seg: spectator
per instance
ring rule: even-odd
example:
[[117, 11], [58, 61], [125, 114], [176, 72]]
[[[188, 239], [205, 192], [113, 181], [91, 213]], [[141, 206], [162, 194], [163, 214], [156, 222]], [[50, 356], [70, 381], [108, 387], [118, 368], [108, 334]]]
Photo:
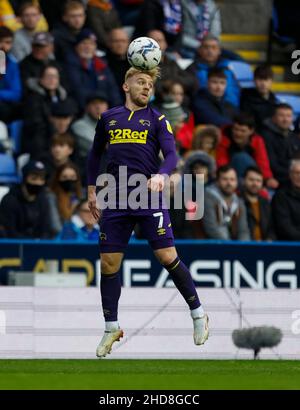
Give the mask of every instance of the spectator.
[[75, 224], [81, 231], [83, 239], [88, 240], [97, 241], [99, 238], [99, 226], [93, 216], [89, 209], [87, 200], [84, 199], [80, 201], [75, 210], [75, 218], [72, 219]]
[[[183, 181], [182, 176], [178, 169], [171, 174], [170, 179], [166, 180], [167, 184], [166, 188], [169, 192], [170, 202], [169, 212], [172, 225], [173, 232], [176, 239], [189, 239], [193, 238], [193, 234], [192, 227], [190, 222], [187, 218], [188, 210], [184, 201], [183, 190]], [[178, 206], [176, 202], [178, 198], [181, 198], [181, 202]]]
[[260, 131], [262, 127], [263, 121], [272, 116], [277, 102], [276, 96], [272, 92], [271, 90], [273, 82], [273, 77], [274, 75], [271, 67], [266, 65], [261, 65], [256, 68], [254, 72], [255, 88], [243, 88], [241, 94], [241, 110], [250, 114], [254, 116], [257, 130]]
[[182, 154], [191, 148], [192, 139], [194, 127], [194, 116], [184, 104], [184, 92], [182, 83], [178, 80], [170, 80], [172, 79], [163, 81], [159, 90], [156, 94], [155, 103], [158, 106], [158, 110], [167, 117], [172, 126], [178, 147]]
[[88, 26], [92, 29], [95, 34], [97, 38], [98, 46], [101, 48], [110, 48], [110, 43], [109, 32], [113, 29], [122, 27], [117, 10], [115, 9], [114, 2], [110, 0], [102, 1], [104, 0], [88, 0], [87, 5], [87, 16]]
[[236, 240], [250, 240], [250, 234], [247, 222], [246, 208], [242, 200], [237, 196], [235, 192], [237, 188], [238, 182], [236, 171], [232, 167], [227, 165], [219, 168], [217, 171], [217, 180], [215, 185], [210, 186], [206, 189], [203, 222], [204, 230], [207, 237], [211, 239]]
[[298, 22], [300, 18], [300, 11], [298, 2], [294, 0], [285, 0], [284, 2], [281, 0], [274, 0], [274, 6], [276, 7], [278, 19], [278, 32], [280, 36], [288, 37], [292, 37], [295, 41], [298, 49], [300, 48], [300, 31]]
[[195, 116], [195, 120], [196, 124], [209, 124], [221, 127], [232, 123], [232, 119], [237, 113], [237, 109], [229, 102], [225, 101], [225, 92], [227, 84], [227, 79], [223, 69], [217, 68], [209, 70], [208, 76], [207, 89], [200, 89], [197, 94], [193, 102], [193, 109]]
[[255, 133], [255, 127], [254, 118], [246, 114], [243, 113], [235, 117], [233, 125], [225, 127], [222, 131], [222, 138], [217, 148], [216, 159], [218, 167], [229, 164], [236, 170], [239, 178], [241, 178], [249, 166], [258, 166], [262, 172], [266, 185], [269, 189], [276, 189], [278, 186], [278, 181], [274, 178], [270, 167], [269, 158], [263, 138], [259, 135]]
[[189, 144], [192, 139], [192, 134], [193, 130], [189, 128], [189, 124], [185, 123], [186, 115], [185, 111], [184, 111], [182, 106], [175, 102], [170, 98], [166, 98], [158, 106], [158, 110], [161, 114], [165, 115], [170, 124], [174, 134], [176, 142], [176, 144], [180, 154], [182, 154], [187, 150], [182, 147], [182, 139], [185, 143]]
[[58, 23], [53, 30], [53, 34], [55, 41], [55, 54], [58, 61], [61, 62], [65, 61], [65, 57], [74, 51], [74, 49], [77, 37], [80, 33], [85, 25], [86, 17], [85, 8], [83, 4], [79, 1], [71, 0], [66, 2], [63, 9], [62, 22]]
[[94, 138], [96, 125], [98, 120], [102, 113], [106, 111], [109, 108], [108, 101], [106, 94], [98, 93], [93, 93], [87, 98], [86, 103], [85, 113], [83, 117], [74, 122], [71, 128], [72, 133], [76, 136], [76, 143], [79, 157], [85, 161], [92, 144]]
[[[183, 174], [191, 174], [193, 177], [193, 192], [195, 192], [195, 186], [197, 180], [204, 182], [205, 186], [209, 186], [215, 178], [216, 165], [214, 159], [205, 152], [203, 151], [194, 151], [187, 156], [183, 170]], [[192, 197], [195, 198], [195, 195]]]
[[70, 83], [74, 97], [77, 101], [81, 109], [83, 110], [85, 106], [85, 102], [88, 95], [95, 91], [100, 91], [106, 94], [109, 99], [110, 106], [115, 106], [122, 103], [122, 99], [119, 90], [112, 73], [103, 60], [96, 56], [96, 36], [88, 29], [84, 29], [79, 35], [76, 41], [75, 51], [76, 51], [75, 55], [69, 54], [66, 67]]
[[135, 37], [146, 34], [149, 30], [159, 30], [163, 32], [168, 42], [172, 48], [184, 53], [184, 57], [188, 57], [193, 58], [195, 48], [199, 47], [199, 43], [207, 33], [211, 33], [218, 38], [221, 31], [220, 13], [214, 1], [208, 0], [199, 1], [177, 0], [173, 1], [165, 0], [145, 0], [140, 12]]
[[142, 5], [144, 2], [144, 0], [115, 0], [114, 2], [120, 18], [121, 20], [122, 26], [131, 26], [135, 27], [138, 21], [139, 16]]
[[82, 189], [79, 171], [75, 164], [68, 162], [57, 168], [52, 181], [50, 185], [51, 191], [56, 195], [57, 206], [62, 223], [70, 221], [75, 209], [79, 202], [82, 197]]
[[206, 126], [208, 127], [201, 126], [197, 126], [194, 131], [192, 145], [192, 150], [200, 150], [205, 152], [211, 157], [215, 160], [216, 154], [216, 149], [219, 142], [221, 138], [221, 134], [219, 128], [212, 126]]
[[289, 169], [289, 183], [284, 187], [275, 193], [272, 200], [273, 219], [278, 240], [296, 241], [300, 241], [300, 159], [292, 160]]
[[37, 30], [38, 23], [41, 17], [40, 7], [30, 2], [26, 2], [20, 7], [19, 11], [20, 19], [24, 27], [15, 32], [14, 41], [12, 51], [12, 53], [18, 62], [19, 62], [32, 52], [32, 42], [34, 34]]
[[181, 43], [179, 53], [185, 58], [195, 58], [196, 51], [204, 37], [210, 33], [217, 38], [219, 38], [221, 33], [221, 18], [219, 9], [214, 0], [196, 0], [192, 1], [188, 0], [181, 0], [182, 14]]
[[51, 140], [50, 151], [41, 156], [41, 159], [45, 165], [47, 172], [47, 179], [51, 179], [58, 168], [66, 164], [71, 161], [71, 158], [74, 152], [75, 145], [75, 141], [73, 136], [69, 133], [66, 132], [62, 134], [54, 134]]
[[53, 30], [58, 24], [62, 22], [62, 18], [64, 9], [66, 3], [70, 1], [71, 0], [39, 0], [39, 3], [43, 13], [46, 18], [49, 25], [49, 30]]
[[40, 80], [32, 79], [28, 80], [28, 87], [30, 91], [25, 101], [24, 114], [24, 125], [22, 147], [23, 151], [31, 154], [33, 158], [38, 158], [48, 150], [50, 145], [50, 139], [54, 132], [52, 124], [50, 120], [51, 114], [51, 109], [53, 109], [53, 104], [56, 104], [67, 99], [67, 92], [60, 84], [60, 77], [58, 69], [52, 65], [48, 65], [43, 70], [39, 79]]
[[195, 123], [194, 116], [193, 112], [189, 110], [183, 84], [180, 79], [175, 79], [169, 82], [169, 94], [172, 99], [184, 109], [185, 115], [184, 121], [182, 127], [178, 130], [176, 134], [176, 138], [183, 152], [186, 152], [191, 149], [194, 129], [195, 127]]
[[30, 161], [22, 169], [23, 178], [22, 183], [11, 188], [8, 194], [5, 195], [0, 204], [0, 212], [1, 224], [5, 228], [6, 237], [11, 238], [52, 238], [55, 233], [51, 224], [50, 207], [45, 190], [45, 181], [46, 173], [43, 163], [34, 161]]
[[[30, 2], [39, 7], [39, 0], [0, 0], [0, 25], [4, 25], [14, 31], [21, 29], [22, 25], [19, 19], [19, 16], [16, 16], [16, 14], [19, 10], [20, 6], [26, 2]], [[37, 27], [37, 31], [48, 31], [48, 25], [45, 17], [41, 14]]]
[[282, 102], [276, 106], [272, 117], [264, 121], [261, 133], [264, 138], [270, 161], [271, 168], [274, 175], [281, 185], [287, 184], [289, 180], [289, 173], [288, 169], [290, 160], [294, 157], [299, 149], [299, 142], [300, 140], [296, 134], [291, 130], [293, 127], [293, 111], [291, 106]]
[[30, 54], [21, 61], [20, 66], [22, 81], [28, 93], [28, 81], [33, 78], [34, 79], [38, 79], [45, 67], [50, 64], [57, 67], [57, 69], [62, 73], [61, 67], [57, 61], [55, 60], [53, 52], [54, 52], [53, 42], [54, 42], [53, 36], [49, 33], [43, 32], [34, 34], [32, 42], [32, 50]]
[[199, 48], [198, 48], [195, 62], [187, 69], [195, 74], [198, 80], [198, 87], [202, 89], [207, 87], [209, 69], [215, 68], [219, 68], [223, 69], [227, 80], [227, 85], [225, 93], [225, 100], [238, 108], [240, 104], [239, 97], [240, 99], [240, 89], [238, 83], [229, 67], [230, 61], [221, 57], [221, 47], [218, 39], [210, 34], [205, 36]]
[[185, 204], [187, 213], [186, 217], [189, 222], [189, 227], [193, 238], [200, 239], [205, 238], [205, 234], [203, 226], [203, 220], [195, 218], [197, 210], [200, 211], [199, 195], [201, 195], [201, 189], [210, 185], [215, 178], [215, 161], [206, 153], [202, 151], [196, 151], [187, 156], [183, 170], [183, 175], [191, 175], [191, 180], [185, 180], [184, 188], [185, 194]]
[[108, 35], [108, 47], [106, 55], [106, 60], [110, 69], [114, 76], [120, 91], [121, 95], [123, 95], [123, 86], [125, 74], [130, 67], [127, 57], [127, 51], [129, 44], [129, 38], [127, 32], [122, 28], [115, 28], [110, 31]]
[[[157, 93], [159, 93], [163, 83], [167, 80], [180, 80], [184, 88], [185, 92], [185, 100], [188, 96], [192, 97], [195, 93], [198, 86], [198, 81], [196, 77], [192, 72], [185, 70], [181, 69], [177, 63], [175, 57], [167, 52], [168, 44], [165, 36], [163, 32], [158, 30], [150, 30], [147, 34], [147, 36], [155, 40], [159, 45], [161, 49], [162, 53], [160, 65], [161, 71], [161, 78], [156, 82], [155, 89]], [[189, 101], [185, 102], [189, 105]]]
[[3, 25], [0, 29], [0, 48], [6, 55], [6, 75], [0, 75], [0, 120], [6, 123], [12, 122], [20, 116], [20, 102], [22, 94], [21, 78], [20, 77], [19, 67], [14, 57], [10, 53], [13, 43], [13, 32], [8, 28]]
[[249, 167], [246, 171], [243, 182], [243, 192], [242, 196], [246, 207], [248, 224], [250, 231], [251, 239], [258, 241], [263, 240], [271, 240], [275, 239], [272, 217], [271, 207], [269, 201], [261, 196], [260, 193], [263, 188], [263, 176], [261, 170], [257, 167]]
[[72, 122], [76, 115], [77, 111], [77, 106], [75, 102], [70, 98], [65, 99], [65, 100], [52, 103], [50, 111], [50, 115], [49, 119], [52, 126], [52, 131], [54, 135], [54, 133], [63, 134], [69, 131]]

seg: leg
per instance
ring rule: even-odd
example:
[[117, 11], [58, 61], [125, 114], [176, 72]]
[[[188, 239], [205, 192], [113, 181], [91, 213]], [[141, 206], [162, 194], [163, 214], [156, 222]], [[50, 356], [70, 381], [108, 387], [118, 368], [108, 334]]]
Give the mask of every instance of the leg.
[[191, 316], [193, 320], [194, 332], [193, 336], [195, 345], [199, 345], [204, 344], [208, 337], [208, 317], [205, 313], [201, 304], [190, 272], [186, 266], [177, 255], [175, 247], [168, 247], [154, 250], [154, 254], [160, 262], [168, 271], [176, 287], [184, 298], [190, 309]]
[[193, 280], [190, 273], [188, 269], [178, 256], [175, 247], [167, 248], [158, 249], [154, 250], [154, 254], [160, 262], [168, 271], [175, 285], [184, 298], [189, 307], [191, 311], [192, 317], [203, 316], [204, 312], [199, 299], [197, 293]]
[[176, 249], [174, 245], [174, 239], [168, 211], [165, 209], [160, 209], [155, 212], [151, 212], [143, 216], [139, 221], [144, 234], [148, 240], [153, 250], [155, 255], [161, 264], [167, 269], [171, 276], [176, 287], [184, 298], [190, 309], [194, 327], [194, 341], [196, 345], [202, 344], [208, 339], [208, 318], [203, 309], [199, 300], [197, 292], [189, 270], [180, 259], [177, 255]]
[[106, 324], [106, 330], [118, 329], [118, 302], [120, 297], [121, 291], [121, 280], [120, 276], [119, 271], [123, 257], [123, 253], [100, 253], [101, 267], [101, 282], [100, 287], [102, 300], [102, 304], [103, 312]]
[[103, 311], [105, 322], [105, 333], [98, 346], [96, 353], [98, 357], [103, 357], [110, 353], [113, 343], [119, 340], [123, 335], [123, 331], [119, 328], [118, 319], [118, 303], [121, 292], [121, 287], [120, 268], [123, 257], [123, 253], [128, 243], [134, 224], [130, 217], [124, 213], [122, 215], [104, 211], [101, 219], [100, 226], [101, 233], [100, 238], [101, 281], [100, 287]]

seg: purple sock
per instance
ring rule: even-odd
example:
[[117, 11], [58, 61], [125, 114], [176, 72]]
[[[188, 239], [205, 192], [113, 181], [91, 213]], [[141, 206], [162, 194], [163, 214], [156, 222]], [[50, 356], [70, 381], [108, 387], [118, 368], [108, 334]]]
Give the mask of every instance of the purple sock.
[[183, 262], [182, 262], [178, 256], [171, 264], [164, 266], [168, 271], [175, 285], [189, 306], [190, 310], [198, 308], [201, 304], [190, 272]]
[[121, 281], [119, 272], [111, 275], [107, 275], [101, 274], [100, 290], [102, 299], [102, 305], [104, 317], [106, 322], [109, 321], [118, 321], [118, 302], [120, 297], [121, 291]]

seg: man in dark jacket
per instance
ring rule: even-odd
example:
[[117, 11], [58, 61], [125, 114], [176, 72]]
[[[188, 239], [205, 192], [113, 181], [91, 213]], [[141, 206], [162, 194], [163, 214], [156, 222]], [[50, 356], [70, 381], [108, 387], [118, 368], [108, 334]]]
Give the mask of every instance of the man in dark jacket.
[[272, 117], [264, 121], [264, 126], [260, 133], [264, 138], [269, 158], [272, 171], [274, 176], [280, 183], [283, 187], [289, 180], [288, 171], [290, 160], [295, 157], [300, 148], [300, 140], [297, 135], [293, 132], [291, 130], [293, 126], [293, 110], [288, 104], [282, 103], [276, 106], [274, 114]]
[[278, 240], [296, 241], [300, 241], [300, 159], [296, 160], [292, 160], [290, 165], [289, 172], [290, 183], [285, 187], [275, 193], [272, 200], [272, 207], [274, 224]]
[[0, 215], [1, 221], [0, 225], [4, 227], [6, 237], [11, 238], [50, 238], [54, 236], [51, 226], [50, 209], [47, 196], [44, 190], [46, 173], [43, 163], [34, 161], [26, 164], [22, 171], [23, 175], [23, 180], [21, 184], [12, 188], [3, 198], [0, 205]]
[[227, 83], [227, 79], [223, 69], [215, 68], [210, 70], [208, 77], [207, 89], [200, 89], [194, 100], [193, 106], [193, 110], [195, 117], [195, 124], [208, 124], [220, 127], [226, 125], [231, 124], [233, 117], [237, 114], [237, 110], [231, 103], [226, 101], [224, 96]]
[[63, 74], [62, 66], [55, 60], [54, 55], [54, 45], [53, 47], [54, 40], [53, 36], [47, 32], [39, 32], [34, 35], [32, 42], [32, 52], [20, 62], [20, 67], [22, 82], [25, 87], [25, 91], [28, 92], [28, 82], [32, 79], [37, 79], [40, 77], [41, 73], [46, 66], [51, 63], [54, 67], [55, 65], [60, 72], [62, 83], [66, 87], [67, 82]]
[[262, 171], [257, 167], [249, 167], [244, 175], [243, 188], [243, 192], [242, 196], [246, 207], [247, 213], [248, 226], [251, 234], [251, 239], [259, 241], [262, 240], [273, 240], [275, 237], [273, 226], [271, 207], [269, 201], [260, 195], [260, 191], [262, 190], [264, 181]]
[[[160, 64], [161, 72], [161, 77], [157, 81], [155, 85], [156, 94], [160, 94], [163, 87], [164, 81], [172, 79], [179, 79], [183, 86], [185, 91], [185, 99], [192, 99], [198, 88], [198, 81], [196, 75], [192, 72], [185, 69], [180, 68], [177, 62], [176, 58], [174, 58], [173, 54], [169, 54], [167, 50], [168, 48], [168, 44], [165, 36], [163, 32], [156, 29], [154, 29], [147, 32], [146, 35], [151, 38], [155, 40], [159, 45], [162, 52]], [[188, 105], [190, 101], [186, 101], [186, 105]]]
[[67, 92], [60, 84], [60, 77], [56, 66], [49, 65], [44, 68], [39, 79], [31, 79], [28, 84], [29, 92], [24, 105], [24, 123], [22, 139], [22, 152], [30, 153], [33, 158], [37, 159], [49, 149], [50, 145], [50, 139], [55, 131], [52, 123], [50, 119], [53, 106], [54, 105], [67, 100]]
[[273, 72], [270, 66], [265, 65], [261, 65], [256, 68], [254, 72], [255, 88], [246, 88], [242, 89], [241, 94], [241, 110], [250, 114], [254, 116], [256, 125], [256, 129], [259, 133], [264, 121], [268, 118], [272, 117], [275, 107], [278, 102], [276, 96], [271, 90], [273, 82]]
[[75, 54], [69, 54], [66, 60], [66, 72], [67, 72], [72, 92], [79, 105], [81, 110], [84, 110], [87, 97], [93, 92], [97, 91], [105, 93], [108, 97], [110, 106], [116, 106], [122, 104], [123, 99], [122, 99], [115, 79], [111, 71], [103, 60], [96, 56], [97, 43], [96, 42], [96, 37], [92, 31], [88, 29], [84, 29], [79, 35], [76, 41]]
[[129, 37], [126, 31], [122, 28], [114, 28], [109, 32], [108, 37], [109, 40], [108, 45], [108, 49], [106, 53], [106, 60], [110, 69], [114, 76], [120, 91], [121, 95], [123, 95], [123, 90], [122, 88], [126, 71], [130, 68], [130, 65], [127, 58], [127, 51], [129, 44]]
[[62, 23], [58, 23], [52, 32], [55, 40], [55, 54], [58, 61], [63, 62], [68, 54], [74, 52], [74, 48], [76, 41], [77, 36], [79, 35], [83, 28], [85, 24], [86, 18], [85, 7], [81, 2], [77, 1], [68, 1], [65, 5], [62, 18], [63, 22]]

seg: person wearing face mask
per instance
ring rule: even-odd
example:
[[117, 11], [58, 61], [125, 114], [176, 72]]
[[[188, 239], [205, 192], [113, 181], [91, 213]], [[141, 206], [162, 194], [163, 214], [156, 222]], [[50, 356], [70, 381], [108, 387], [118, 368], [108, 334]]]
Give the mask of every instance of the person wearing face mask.
[[74, 211], [82, 197], [82, 188], [80, 174], [78, 168], [72, 162], [68, 162], [57, 168], [50, 186], [51, 191], [55, 194], [57, 205], [58, 210], [60, 217], [62, 223], [70, 221]]
[[11, 188], [8, 194], [5, 195], [0, 204], [0, 225], [4, 227], [6, 237], [11, 238], [31, 238], [38, 239], [53, 238], [56, 233], [51, 223], [50, 210], [50, 203], [45, 189], [46, 177], [46, 172], [44, 164], [39, 161], [31, 161], [22, 168], [22, 183]]

